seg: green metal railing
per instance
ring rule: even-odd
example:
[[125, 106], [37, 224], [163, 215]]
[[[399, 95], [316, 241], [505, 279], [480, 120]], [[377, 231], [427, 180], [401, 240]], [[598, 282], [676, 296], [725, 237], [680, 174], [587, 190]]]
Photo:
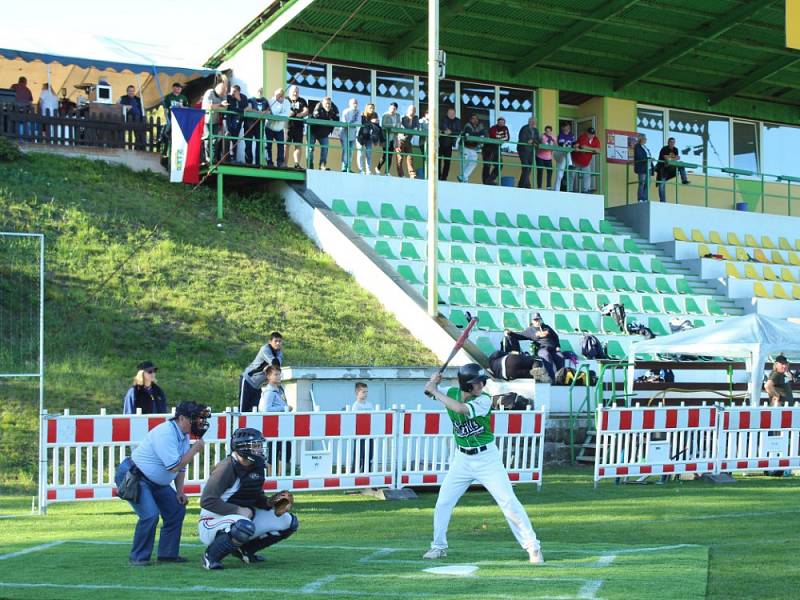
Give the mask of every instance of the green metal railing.
[[[575, 433], [577, 426], [578, 419], [582, 417], [586, 420], [587, 425], [587, 429], [594, 429], [596, 408], [593, 404], [593, 387], [590, 382], [590, 374], [591, 372], [589, 363], [583, 363], [576, 368], [575, 376], [569, 386], [569, 428], [570, 458], [571, 464], [575, 464]], [[583, 398], [579, 406], [575, 409], [574, 402], [574, 395], [576, 386], [584, 389]], [[577, 386], [578, 375], [582, 373], [585, 375], [585, 384]]]

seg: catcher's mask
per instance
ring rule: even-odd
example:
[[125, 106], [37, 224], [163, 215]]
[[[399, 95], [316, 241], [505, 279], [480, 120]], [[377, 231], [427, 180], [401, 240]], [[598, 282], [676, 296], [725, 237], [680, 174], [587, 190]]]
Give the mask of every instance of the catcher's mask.
[[189, 419], [191, 423], [191, 433], [198, 437], [202, 437], [209, 428], [208, 420], [211, 416], [210, 408], [192, 401], [186, 401], [181, 403], [176, 408], [175, 413], [175, 417], [183, 416]]
[[255, 462], [264, 457], [264, 451], [263, 447], [264, 441], [263, 435], [257, 429], [251, 428], [241, 428], [234, 431], [231, 440], [231, 448], [240, 456], [252, 462]]

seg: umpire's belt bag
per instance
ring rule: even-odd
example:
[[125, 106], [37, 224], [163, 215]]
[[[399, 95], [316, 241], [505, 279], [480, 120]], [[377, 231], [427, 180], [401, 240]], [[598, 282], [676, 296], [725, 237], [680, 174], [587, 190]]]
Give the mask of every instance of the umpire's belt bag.
[[117, 492], [118, 497], [125, 500], [136, 503], [139, 497], [139, 483], [143, 476], [141, 472], [135, 464], [131, 460], [131, 467], [126, 473], [119, 486]]
[[458, 447], [459, 451], [467, 455], [474, 455], [478, 454], [488, 449], [486, 445], [479, 446], [481, 447], [465, 448], [460, 446]]

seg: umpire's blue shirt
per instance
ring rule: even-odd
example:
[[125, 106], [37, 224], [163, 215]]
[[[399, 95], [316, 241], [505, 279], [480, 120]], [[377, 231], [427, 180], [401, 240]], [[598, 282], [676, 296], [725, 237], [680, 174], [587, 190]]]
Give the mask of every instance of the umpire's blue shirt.
[[178, 473], [171, 471], [181, 460], [190, 447], [189, 435], [181, 431], [175, 420], [168, 420], [151, 430], [133, 452], [131, 458], [134, 463], [151, 482], [161, 485], [169, 485], [176, 477]]

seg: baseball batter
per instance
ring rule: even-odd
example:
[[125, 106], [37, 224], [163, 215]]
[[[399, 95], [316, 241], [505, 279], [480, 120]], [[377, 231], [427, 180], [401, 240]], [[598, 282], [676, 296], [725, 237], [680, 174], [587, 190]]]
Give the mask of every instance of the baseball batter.
[[503, 512], [516, 539], [527, 552], [531, 563], [544, 564], [540, 545], [526, 512], [515, 495], [495, 442], [490, 419], [492, 408], [491, 398], [482, 392], [488, 377], [479, 364], [471, 363], [461, 367], [458, 372], [459, 389], [451, 388], [446, 395], [437, 388], [443, 376], [438, 373], [431, 377], [425, 387], [426, 392], [443, 403], [452, 422], [456, 448], [449, 470], [440, 489], [434, 512], [434, 535], [430, 550], [422, 558], [435, 559], [446, 557], [448, 545], [446, 535], [452, 512], [459, 499], [475, 480], [486, 488]]
[[256, 552], [290, 537], [298, 529], [298, 518], [289, 512], [293, 502], [292, 494], [284, 491], [269, 497], [264, 494], [265, 464], [263, 453], [263, 436], [258, 430], [250, 428], [240, 428], [233, 433], [231, 441], [232, 454], [216, 465], [202, 492], [199, 531], [200, 540], [207, 547], [203, 557], [203, 566], [207, 569], [223, 569], [222, 559], [231, 554], [248, 565], [266, 560]]

